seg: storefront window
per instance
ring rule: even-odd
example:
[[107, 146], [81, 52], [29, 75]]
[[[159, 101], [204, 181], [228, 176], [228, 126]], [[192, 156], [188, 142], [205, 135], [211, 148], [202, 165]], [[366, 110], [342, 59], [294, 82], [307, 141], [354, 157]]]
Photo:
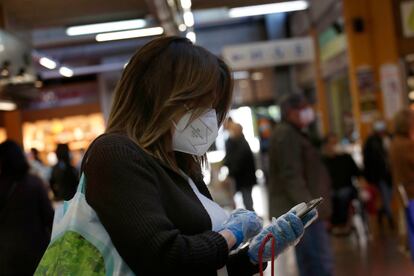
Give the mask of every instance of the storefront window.
[[6, 130], [4, 128], [0, 128], [0, 143], [4, 142], [7, 138]]
[[98, 113], [89, 115], [73, 116], [60, 119], [43, 120], [34, 122], [28, 122], [23, 124], [23, 131], [24, 147], [27, 152], [32, 148], [35, 148], [39, 150], [41, 158], [51, 166], [54, 161], [53, 152], [54, 152], [58, 143], [67, 143], [73, 154], [73, 162], [76, 164], [79, 160], [90, 143], [98, 136], [104, 132], [105, 128], [104, 120], [102, 114]]

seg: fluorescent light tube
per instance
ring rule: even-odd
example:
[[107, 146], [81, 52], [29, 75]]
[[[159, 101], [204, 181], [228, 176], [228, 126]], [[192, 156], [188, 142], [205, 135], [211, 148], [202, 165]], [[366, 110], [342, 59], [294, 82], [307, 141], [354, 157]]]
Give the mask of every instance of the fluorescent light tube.
[[183, 32], [187, 30], [187, 26], [184, 24], [180, 24], [178, 27], [179, 31]]
[[289, 12], [303, 10], [307, 9], [309, 5], [307, 1], [286, 1], [288, 2], [283, 2], [271, 4], [258, 5], [250, 6], [243, 7], [233, 8], [229, 10], [229, 17], [235, 18], [237, 17], [241, 17], [254, 16], [268, 14], [276, 13]]
[[190, 11], [185, 11], [183, 15], [184, 23], [187, 27], [191, 27], [194, 26], [194, 17], [192, 12]]
[[191, 0], [181, 0], [180, 3], [181, 3], [181, 7], [184, 9], [190, 9], [192, 5], [192, 4]]
[[63, 76], [68, 77], [72, 77], [74, 74], [73, 70], [67, 67], [63, 66], [61, 68], [60, 66], [59, 73]]
[[247, 71], [234, 71], [233, 74], [233, 79], [238, 80], [244, 79], [248, 79], [249, 77], [249, 72]]
[[196, 41], [196, 36], [195, 32], [191, 31], [186, 34], [186, 38], [188, 38], [191, 42], [195, 43]]
[[109, 32], [125, 30], [142, 28], [146, 26], [146, 21], [142, 19], [134, 19], [128, 20], [111, 22], [92, 24], [86, 25], [74, 26], [67, 28], [66, 33], [69, 36], [73, 36], [91, 34], [101, 33], [105, 32]]
[[96, 41], [101, 42], [106, 41], [117, 40], [135, 38], [148, 36], [152, 36], [159, 35], [163, 34], [164, 30], [162, 27], [154, 27], [150, 28], [141, 29], [125, 31], [107, 33], [97, 34], [96, 37]]
[[46, 68], [51, 69], [51, 70], [56, 68], [57, 65], [56, 62], [46, 57], [41, 57], [39, 61], [40, 65], [44, 66]]

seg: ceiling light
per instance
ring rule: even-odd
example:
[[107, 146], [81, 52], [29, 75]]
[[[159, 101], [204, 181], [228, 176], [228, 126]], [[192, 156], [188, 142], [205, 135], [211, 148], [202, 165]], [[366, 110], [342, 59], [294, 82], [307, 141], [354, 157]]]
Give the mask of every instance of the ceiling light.
[[307, 1], [289, 1], [287, 2], [283, 2], [271, 4], [258, 5], [242, 7], [237, 8], [233, 8], [229, 10], [229, 16], [233, 18], [237, 17], [241, 17], [261, 15], [267, 14], [287, 12], [303, 10], [307, 9], [309, 5]]
[[117, 40], [135, 38], [149, 36], [159, 35], [163, 34], [164, 30], [162, 27], [153, 27], [151, 28], [141, 29], [125, 31], [118, 32], [104, 33], [96, 35], [96, 41], [101, 42], [106, 41]]
[[413, 101], [414, 101], [414, 91], [411, 91], [409, 94], [409, 99]]
[[192, 0], [181, 0], [180, 3], [181, 3], [181, 7], [184, 9], [190, 9], [192, 4], [191, 1]]
[[142, 19], [134, 19], [132, 20], [128, 20], [112, 22], [84, 25], [78, 26], [74, 26], [67, 28], [66, 33], [69, 36], [73, 36], [89, 34], [94, 34], [98, 33], [118, 31], [125, 30], [142, 28], [146, 26], [146, 21]]
[[186, 36], [188, 39], [194, 43], [196, 42], [196, 34], [192, 31], [191, 31], [187, 33]]
[[244, 79], [248, 79], [249, 77], [249, 72], [247, 71], [234, 71], [233, 74], [233, 79], [237, 80]]
[[183, 32], [187, 30], [187, 26], [184, 24], [180, 24], [178, 27], [179, 31]]
[[225, 158], [226, 152], [222, 150], [218, 150], [214, 151], [211, 151], [206, 153], [208, 162], [211, 163], [218, 163], [222, 161]]
[[51, 69], [55, 69], [57, 65], [56, 62], [46, 57], [42, 57], [41, 59], [40, 57], [39, 63], [43, 66], [47, 68], [53, 70]]
[[16, 109], [17, 107], [17, 106], [14, 102], [2, 100], [0, 102], [0, 110], [5, 111], [12, 111]]
[[192, 12], [190, 11], [185, 11], [183, 15], [184, 22], [187, 27], [191, 27], [194, 26], [194, 17]]
[[68, 68], [69, 67], [62, 66], [61, 68], [60, 66], [59, 73], [63, 76], [68, 77], [72, 77], [74, 73], [72, 69]]

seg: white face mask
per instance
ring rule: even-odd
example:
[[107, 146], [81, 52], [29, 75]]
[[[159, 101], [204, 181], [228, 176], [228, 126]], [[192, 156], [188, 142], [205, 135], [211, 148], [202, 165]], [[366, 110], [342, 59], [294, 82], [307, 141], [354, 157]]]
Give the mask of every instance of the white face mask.
[[189, 112], [183, 116], [175, 126], [175, 129], [172, 142], [173, 150], [199, 156], [204, 155], [217, 138], [218, 132], [218, 125], [216, 112], [214, 109], [210, 109], [198, 118], [189, 123], [193, 112]]
[[307, 126], [312, 123], [315, 119], [315, 115], [313, 109], [310, 107], [308, 107], [300, 111], [300, 119], [303, 125]]

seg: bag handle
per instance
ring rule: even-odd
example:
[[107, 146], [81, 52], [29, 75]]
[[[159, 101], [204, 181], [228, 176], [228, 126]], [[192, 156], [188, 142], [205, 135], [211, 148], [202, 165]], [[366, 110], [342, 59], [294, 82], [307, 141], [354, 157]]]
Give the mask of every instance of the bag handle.
[[262, 276], [264, 275], [263, 264], [263, 255], [265, 247], [268, 241], [271, 240], [271, 250], [272, 254], [271, 265], [271, 276], [274, 276], [274, 272], [275, 252], [275, 238], [273, 234], [269, 232], [262, 242], [259, 248], [259, 254], [258, 252], [259, 258], [259, 268], [260, 276]]
[[81, 175], [80, 180], [78, 184], [77, 191], [77, 193], [80, 193], [85, 194], [86, 190], [86, 177], [84, 173], [82, 171]]

